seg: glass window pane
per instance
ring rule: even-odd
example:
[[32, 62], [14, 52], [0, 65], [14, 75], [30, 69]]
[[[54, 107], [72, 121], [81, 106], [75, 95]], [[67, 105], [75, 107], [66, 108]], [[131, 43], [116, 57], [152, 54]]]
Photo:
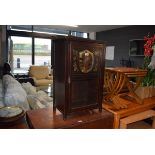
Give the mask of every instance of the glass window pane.
[[83, 38], [88, 38], [88, 33], [83, 33]]
[[73, 36], [85, 38], [88, 38], [88, 33], [82, 32], [71, 31], [71, 35]]
[[11, 39], [13, 43], [13, 51], [12, 49], [13, 53], [11, 54], [10, 52], [10, 59], [12, 63], [13, 61], [13, 72], [16, 73], [26, 73], [28, 70], [30, 66], [31, 64], [32, 66], [32, 38], [28, 37], [20, 37], [12, 36]]
[[39, 38], [35, 38], [35, 65], [46, 65], [50, 67], [51, 65], [51, 39], [45, 39]]

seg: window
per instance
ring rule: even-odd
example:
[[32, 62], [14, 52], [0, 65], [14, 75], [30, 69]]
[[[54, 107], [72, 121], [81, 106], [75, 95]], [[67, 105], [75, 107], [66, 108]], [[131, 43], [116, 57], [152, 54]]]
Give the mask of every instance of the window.
[[50, 29], [49, 24], [48, 26], [46, 25], [33, 25], [35, 26], [29, 25], [8, 25], [7, 28], [7, 30], [21, 31], [30, 32], [34, 32], [39, 33], [48, 34], [52, 36], [53, 35], [58, 35], [67, 36], [69, 35], [79, 37], [85, 38], [89, 38], [88, 33], [84, 32], [80, 32], [76, 31], [67, 30], [52, 28], [52, 25]]
[[88, 33], [81, 32], [71, 31], [71, 35], [73, 36], [85, 38], [88, 38]]
[[34, 42], [35, 52], [35, 65], [46, 65], [51, 66], [51, 39], [45, 39], [39, 38], [35, 38]]
[[14, 63], [12, 63], [13, 71], [15, 73], [24, 73], [28, 71], [30, 65], [32, 65], [32, 38], [30, 37], [23, 37], [11, 36], [12, 44], [13, 45], [11, 50], [10, 51], [10, 61]]
[[8, 25], [7, 28], [7, 30], [12, 30], [19, 31], [32, 32], [32, 25]]
[[57, 35], [68, 36], [69, 32], [68, 30], [61, 30], [48, 28], [45, 26], [46, 27], [41, 26], [43, 27], [36, 26], [33, 26], [33, 32], [41, 33], [53, 35]]
[[[52, 39], [52, 35], [63, 35], [65, 36], [70, 35], [79, 37], [88, 38], [88, 33], [82, 32], [72, 31], [68, 30], [52, 29], [44, 25], [41, 26], [37, 25], [31, 26], [33, 25], [9, 25], [7, 26], [8, 44], [8, 58], [13, 72], [16, 73], [26, 73], [28, 70], [30, 65], [47, 65], [52, 68], [51, 64], [53, 64], [53, 59], [51, 53], [52, 53], [51, 49]], [[43, 34], [38, 34], [41, 33]]]

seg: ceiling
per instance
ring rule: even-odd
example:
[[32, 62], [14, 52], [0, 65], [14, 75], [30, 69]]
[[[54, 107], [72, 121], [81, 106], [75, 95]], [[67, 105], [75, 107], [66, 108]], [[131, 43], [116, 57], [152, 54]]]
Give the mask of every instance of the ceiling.
[[83, 32], [96, 32], [108, 30], [115, 29], [128, 26], [129, 25], [78, 25], [78, 27], [73, 27], [65, 25], [39, 25], [39, 27], [41, 27], [53, 29], [69, 30]]

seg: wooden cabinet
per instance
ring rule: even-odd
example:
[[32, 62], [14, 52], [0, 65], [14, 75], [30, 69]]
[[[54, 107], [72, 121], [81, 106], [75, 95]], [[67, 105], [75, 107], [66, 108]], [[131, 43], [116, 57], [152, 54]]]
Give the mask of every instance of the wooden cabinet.
[[91, 109], [98, 108], [101, 112], [102, 108], [103, 87], [104, 67], [104, 59], [105, 47], [103, 43], [92, 40], [85, 39], [73, 37], [64, 37], [62, 38], [58, 38], [53, 40], [54, 62], [54, 108], [56, 108], [63, 113], [63, 117], [66, 118], [67, 115], [73, 112], [82, 110], [87, 109]]

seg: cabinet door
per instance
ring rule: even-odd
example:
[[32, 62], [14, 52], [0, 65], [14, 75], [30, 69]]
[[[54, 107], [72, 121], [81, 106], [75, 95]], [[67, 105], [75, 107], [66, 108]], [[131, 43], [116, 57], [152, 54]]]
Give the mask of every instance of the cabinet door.
[[101, 68], [103, 53], [103, 46], [95, 43], [93, 44], [76, 42], [77, 43], [72, 42], [74, 43], [71, 43], [71, 59], [72, 57], [70, 75], [71, 75], [70, 92], [70, 110], [73, 111], [78, 109], [87, 108], [99, 108], [102, 101], [101, 100], [101, 89], [100, 83], [102, 86], [101, 72]]
[[71, 87], [71, 109], [74, 110], [79, 109], [77, 108], [82, 108], [93, 107], [98, 105], [98, 79], [96, 78], [92, 78], [90, 79], [76, 79], [78, 80], [74, 79], [72, 82]]

